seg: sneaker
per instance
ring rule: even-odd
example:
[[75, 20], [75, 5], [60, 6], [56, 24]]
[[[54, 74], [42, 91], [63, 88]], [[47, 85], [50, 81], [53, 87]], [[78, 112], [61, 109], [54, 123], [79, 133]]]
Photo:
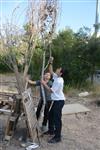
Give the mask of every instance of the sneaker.
[[40, 146], [36, 143], [33, 143], [33, 144], [25, 148], [27, 149], [24, 150], [32, 150], [38, 148]]
[[26, 143], [22, 142], [20, 143], [21, 147], [24, 147], [22, 148], [26, 147]]
[[54, 137], [47, 142], [53, 144], [60, 142], [61, 142], [61, 138], [56, 138]]

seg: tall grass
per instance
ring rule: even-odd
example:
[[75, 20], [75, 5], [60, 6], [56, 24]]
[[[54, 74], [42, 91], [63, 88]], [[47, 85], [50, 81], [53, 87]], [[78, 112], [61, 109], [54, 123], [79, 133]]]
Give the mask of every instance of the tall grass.
[[78, 96], [79, 93], [87, 91], [88, 92], [94, 91], [94, 86], [89, 82], [91, 81], [87, 81], [80, 84], [81, 85], [77, 84], [76, 85], [74, 84], [75, 85], [68, 84], [64, 86], [64, 93], [68, 95], [69, 96]]

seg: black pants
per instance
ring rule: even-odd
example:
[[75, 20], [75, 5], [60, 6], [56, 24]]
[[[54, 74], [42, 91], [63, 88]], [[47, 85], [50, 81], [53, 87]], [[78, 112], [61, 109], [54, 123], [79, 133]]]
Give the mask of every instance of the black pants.
[[44, 115], [42, 125], [46, 126], [47, 124], [47, 123], [49, 116], [49, 111], [51, 104], [52, 101], [47, 101], [47, 102], [44, 109]]
[[[49, 109], [51, 105], [51, 101], [48, 100], [45, 105], [44, 111], [44, 115], [42, 125], [46, 126], [47, 124], [48, 119]], [[40, 99], [37, 109], [36, 113], [37, 121], [39, 119], [41, 112], [41, 111], [43, 104], [43, 99]]]
[[64, 105], [64, 100], [60, 100], [58, 101], [54, 101], [54, 102], [50, 110], [49, 115], [49, 130], [52, 134], [54, 131], [55, 135], [55, 138], [61, 138], [61, 134], [62, 124], [62, 119], [61, 121], [62, 115], [62, 109]]
[[40, 117], [41, 111], [43, 104], [43, 99], [40, 99], [40, 100], [37, 107], [36, 115], [37, 121]]

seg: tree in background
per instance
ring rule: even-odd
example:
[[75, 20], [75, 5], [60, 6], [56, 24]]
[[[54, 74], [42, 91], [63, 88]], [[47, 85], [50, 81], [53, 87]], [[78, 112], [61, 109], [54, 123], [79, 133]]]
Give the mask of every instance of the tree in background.
[[[37, 51], [36, 53], [38, 40], [40, 40], [42, 44], [43, 49], [40, 50], [42, 50], [46, 49], [46, 47], [51, 40], [52, 38], [53, 33], [55, 32], [57, 12], [58, 7], [57, 2], [58, 4], [57, 0], [44, 0], [46, 1], [38, 0], [37, 1], [35, 0], [31, 1], [29, 0], [29, 5], [27, 10], [27, 14], [26, 27], [25, 33], [17, 27], [17, 25], [14, 25], [13, 20], [13, 19], [8, 23], [4, 26], [3, 24], [3, 29], [0, 34], [0, 38], [3, 46], [3, 53], [7, 54], [5, 55], [7, 56], [5, 61], [8, 66], [14, 71], [16, 78], [18, 86], [18, 91], [21, 96], [22, 94], [25, 89], [25, 79], [27, 75], [33, 57], [35, 53], [39, 54], [38, 53]], [[23, 58], [22, 74], [19, 73], [18, 63], [19, 59], [18, 60], [16, 56], [17, 52], [16, 54], [17, 51], [19, 56], [21, 55], [21, 58]], [[13, 15], [16, 9], [15, 9], [12, 14], [12, 17], [10, 18], [13, 18]], [[20, 50], [23, 46], [23, 51], [20, 52]]]
[[52, 49], [55, 60], [54, 66], [61, 65], [63, 66], [63, 68], [67, 69], [68, 73], [68, 76], [65, 77], [65, 81], [66, 81], [72, 85], [76, 85], [80, 86], [84, 83], [91, 74], [92, 72], [93, 67], [92, 67], [95, 63], [95, 68], [93, 71], [93, 75], [95, 71], [95, 70], [100, 64], [100, 56], [99, 54], [100, 50], [99, 45], [100, 47], [100, 38], [97, 39], [95, 44], [95, 41], [91, 35], [90, 29], [86, 27], [83, 27], [82, 29], [81, 27], [77, 33], [75, 33], [69, 28], [67, 28], [61, 32], [58, 33], [58, 34], [53, 41], [52, 45]]

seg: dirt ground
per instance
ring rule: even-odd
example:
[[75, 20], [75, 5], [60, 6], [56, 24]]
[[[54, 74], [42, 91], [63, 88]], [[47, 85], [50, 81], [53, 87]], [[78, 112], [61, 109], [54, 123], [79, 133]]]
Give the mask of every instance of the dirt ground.
[[[96, 104], [94, 99], [90, 100], [92, 99], [85, 98], [85, 100], [83, 99], [79, 100], [78, 98], [78, 102], [79, 102], [83, 104], [89, 108], [92, 111], [86, 114], [82, 113], [83, 114], [78, 114], [77, 116], [73, 114], [74, 115], [64, 115], [62, 118], [63, 123], [62, 132], [62, 142], [57, 144], [48, 144], [47, 142], [50, 137], [46, 136], [40, 138], [41, 144], [39, 148], [36, 149], [47, 150], [100, 150], [100, 117], [99, 112], [100, 114], [100, 109]], [[9, 144], [8, 142], [6, 145], [6, 150], [24, 150], [25, 148], [20, 147], [20, 143], [16, 138], [12, 138], [12, 139]], [[72, 98], [71, 99], [71, 100], [76, 102], [76, 99]], [[4, 119], [4, 118], [0, 118], [2, 122]], [[74, 103], [73, 101], [72, 103]], [[4, 148], [3, 150], [5, 150]]]
[[[100, 150], [100, 117], [99, 112], [100, 114], [100, 108], [97, 104], [96, 101], [100, 100], [100, 98], [92, 97], [78, 98], [80, 97], [67, 97], [66, 100], [66, 104], [74, 103], [78, 103], [82, 104], [91, 110], [90, 112], [86, 113], [80, 113], [76, 115], [75, 114], [71, 115], [63, 115], [62, 118], [63, 125], [62, 126], [62, 142], [55, 144], [48, 144], [47, 141], [52, 137], [46, 136], [40, 137], [40, 147], [36, 148], [42, 150]], [[4, 147], [0, 150], [26, 150], [20, 146], [20, 143], [16, 137], [13, 137], [9, 143], [0, 143]], [[0, 126], [5, 125], [6, 125], [6, 116], [0, 115]]]

